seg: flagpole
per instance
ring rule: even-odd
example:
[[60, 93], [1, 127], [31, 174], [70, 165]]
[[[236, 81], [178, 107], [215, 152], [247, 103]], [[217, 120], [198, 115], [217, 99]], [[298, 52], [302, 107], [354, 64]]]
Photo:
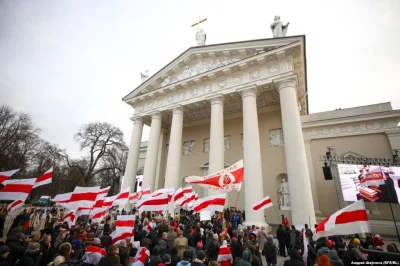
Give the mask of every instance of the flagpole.
[[280, 217], [278, 212], [274, 204], [273, 206], [278, 218], [279, 221], [280, 219]]

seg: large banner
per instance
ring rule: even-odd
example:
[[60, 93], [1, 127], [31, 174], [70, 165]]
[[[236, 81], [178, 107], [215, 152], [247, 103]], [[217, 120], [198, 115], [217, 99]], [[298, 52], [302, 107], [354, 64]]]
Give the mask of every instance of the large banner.
[[338, 168], [340, 176], [340, 180], [342, 189], [343, 197], [345, 201], [356, 201], [362, 199], [367, 202], [399, 203], [400, 195], [400, 167], [387, 167], [372, 165], [360, 165], [338, 164]]

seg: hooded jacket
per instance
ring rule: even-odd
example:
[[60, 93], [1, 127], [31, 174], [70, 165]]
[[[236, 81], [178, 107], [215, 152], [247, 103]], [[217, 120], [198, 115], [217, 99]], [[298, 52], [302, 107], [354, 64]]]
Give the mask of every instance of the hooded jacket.
[[248, 249], [247, 249], [243, 251], [242, 258], [239, 262], [239, 266], [251, 266], [251, 251]]
[[296, 249], [292, 248], [289, 252], [290, 259], [285, 261], [284, 264], [284, 266], [304, 266], [304, 264], [303, 259], [299, 253]]

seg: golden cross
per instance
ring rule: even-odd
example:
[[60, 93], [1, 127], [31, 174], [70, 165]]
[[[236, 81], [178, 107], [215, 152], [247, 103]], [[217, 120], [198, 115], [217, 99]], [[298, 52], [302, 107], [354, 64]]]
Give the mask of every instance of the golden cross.
[[197, 25], [198, 27], [197, 31], [199, 31], [199, 29], [200, 23], [201, 23], [207, 20], [207, 18], [200, 20], [200, 15], [198, 18], [198, 22], [194, 24], [193, 23], [191, 27], [193, 27]]

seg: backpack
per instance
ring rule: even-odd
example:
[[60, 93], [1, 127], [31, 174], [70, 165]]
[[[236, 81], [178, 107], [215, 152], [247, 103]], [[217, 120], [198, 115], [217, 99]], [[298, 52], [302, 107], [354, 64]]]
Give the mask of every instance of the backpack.
[[196, 248], [199, 249], [203, 249], [203, 244], [202, 240], [199, 240], [196, 245]]

